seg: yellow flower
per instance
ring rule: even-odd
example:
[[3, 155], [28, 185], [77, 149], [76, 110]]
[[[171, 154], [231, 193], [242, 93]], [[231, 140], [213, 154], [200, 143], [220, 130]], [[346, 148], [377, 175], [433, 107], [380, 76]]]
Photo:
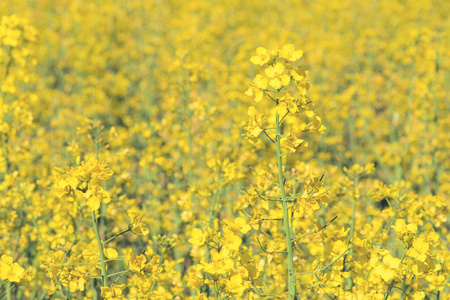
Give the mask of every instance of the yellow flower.
[[315, 115], [311, 118], [313, 119], [312, 122], [308, 123], [304, 129], [303, 128], [303, 132], [310, 134], [322, 134], [325, 132], [326, 128], [322, 123], [321, 118]]
[[[277, 63], [273, 66], [270, 66], [265, 69], [265, 73], [268, 78], [273, 78], [280, 75], [284, 72], [285, 68], [283, 64], [281, 63]], [[260, 76], [262, 75], [258, 75], [256, 76]]]
[[[299, 112], [298, 103], [298, 101], [288, 93], [285, 93], [280, 99], [277, 109], [283, 111], [287, 109], [290, 113], [295, 113]], [[278, 108], [278, 106], [281, 106], [281, 108]]]
[[285, 137], [281, 138], [280, 142], [283, 147], [287, 148], [290, 153], [296, 153], [296, 154], [304, 152], [308, 150], [308, 143], [304, 141], [304, 140], [297, 137], [295, 133], [290, 132], [288, 133], [287, 133]]
[[190, 288], [197, 289], [201, 287], [204, 283], [204, 281], [203, 276], [201, 272], [203, 268], [203, 266], [199, 264], [200, 265], [191, 266], [188, 271], [188, 274], [187, 283]]
[[258, 65], [263, 65], [265, 60], [268, 53], [268, 51], [266, 48], [262, 47], [258, 47], [256, 50], [256, 56], [252, 56], [251, 59], [250, 59], [253, 64]]
[[374, 275], [377, 275], [382, 278], [385, 283], [388, 283], [395, 278], [395, 280], [396, 280], [400, 279], [395, 277], [399, 277], [400, 267], [400, 259], [396, 258], [394, 258], [389, 254], [388, 254], [383, 257], [383, 263], [377, 265], [372, 272], [373, 272]]
[[140, 276], [156, 278], [158, 274], [162, 272], [163, 268], [160, 264], [160, 256], [155, 255], [148, 263], [144, 254], [138, 255], [134, 254], [132, 250], [130, 250], [127, 256], [126, 262], [129, 268], [138, 275]]
[[73, 175], [81, 181], [93, 181], [95, 185], [101, 181], [105, 181], [109, 179], [112, 175], [113, 171], [107, 167], [107, 163], [103, 162], [99, 163], [94, 157], [90, 157], [87, 161], [81, 161], [81, 165], [74, 169]]
[[266, 48], [262, 47], [258, 47], [256, 50], [256, 55], [251, 57], [250, 61], [254, 64], [262, 66], [266, 64], [272, 64], [274, 61], [276, 57], [277, 53], [277, 51], [268, 51]]
[[231, 276], [228, 280], [225, 280], [225, 284], [227, 292], [231, 294], [237, 294], [241, 293], [247, 289], [248, 287], [248, 283], [243, 281], [243, 280], [240, 274], [236, 274]]
[[264, 130], [266, 119], [264, 115], [260, 113], [252, 106], [250, 106], [248, 110], [248, 114], [249, 118], [248, 122], [244, 129], [246, 131], [245, 136], [248, 141], [253, 144], [255, 144], [259, 143], [258, 137]]
[[303, 53], [303, 51], [301, 50], [295, 50], [295, 48], [293, 44], [286, 44], [288, 45], [284, 45], [279, 52], [279, 56], [285, 59], [290, 62], [294, 62], [298, 60], [302, 57]]
[[415, 239], [414, 240], [411, 248], [409, 248], [407, 253], [409, 256], [422, 262], [426, 262], [425, 261], [429, 255], [430, 256], [429, 252], [430, 246], [428, 242], [426, 240], [424, 236], [422, 236]]
[[234, 234], [233, 231], [229, 230], [225, 231], [224, 235], [221, 241], [223, 246], [224, 247], [228, 248], [231, 251], [238, 251], [242, 241], [240, 237]]
[[143, 236], [148, 234], [149, 233], [149, 229], [144, 227], [146, 225], [142, 223], [143, 215], [143, 213], [138, 211], [133, 210], [129, 210], [128, 212], [128, 216], [129, 216], [131, 220], [129, 225], [129, 229], [135, 234]]
[[87, 191], [83, 196], [87, 199], [86, 201], [86, 205], [93, 211], [99, 210], [101, 202], [102, 203], [106, 204], [111, 201], [111, 197], [109, 193], [110, 192], [105, 191], [102, 187], [98, 185], [94, 185], [91, 189], [87, 190]]
[[[98, 249], [97, 242], [95, 239], [82, 253], [83, 258], [89, 262], [94, 263], [100, 261], [100, 254]], [[106, 258], [109, 259], [114, 259], [118, 257], [118, 252], [113, 248], [109, 248], [103, 247], [103, 252]]]
[[188, 240], [188, 242], [195, 246], [202, 246], [204, 245], [206, 241], [206, 237], [202, 230], [197, 228], [193, 228], [192, 233], [191, 232], [192, 237]]
[[234, 232], [235, 233], [240, 232], [244, 234], [251, 230], [251, 227], [248, 223], [247, 225], [246, 219], [245, 219], [241, 217], [238, 217], [233, 220], [234, 221], [226, 220], [224, 221], [228, 228]]
[[68, 283], [69, 289], [72, 293], [78, 290], [80, 291], [84, 291], [85, 285], [87, 281], [88, 277], [83, 273], [77, 270], [72, 270], [68, 276], [65, 280], [62, 280], [63, 285], [67, 286], [67, 282]]
[[273, 66], [270, 66], [265, 69], [265, 73], [268, 78], [270, 78], [270, 82], [269, 83], [273, 88], [278, 89], [282, 86], [285, 86], [289, 85], [290, 81], [290, 75], [286, 74], [284, 74], [285, 68], [283, 64], [281, 63], [277, 63]]
[[126, 284], [122, 284], [120, 285], [114, 285], [110, 287], [101, 287], [101, 296], [108, 300], [119, 300], [126, 299], [125, 296], [122, 295], [122, 291], [126, 288]]
[[395, 225], [390, 226], [397, 232], [398, 239], [402, 241], [405, 245], [409, 246], [415, 235], [418, 229], [417, 225], [415, 224], [410, 224], [406, 225], [405, 221], [402, 219], [397, 219]]
[[221, 275], [226, 273], [234, 267], [234, 263], [231, 257], [231, 255], [230, 251], [227, 247], [223, 247], [220, 251], [220, 252], [214, 249], [211, 250], [211, 258], [212, 262], [208, 264], [205, 265], [204, 270], [206, 272], [212, 275]]
[[0, 279], [3, 280], [11, 282], [19, 283], [24, 279], [26, 275], [26, 271], [17, 263], [13, 263], [13, 258], [10, 256], [6, 255], [2, 255], [0, 259]]
[[245, 93], [246, 95], [251, 96], [255, 95], [255, 102], [259, 102], [263, 99], [264, 95], [264, 90], [266, 90], [268, 86], [268, 79], [258, 74], [254, 79], [248, 90]]
[[338, 240], [334, 242], [331, 250], [332, 259], [334, 259], [338, 257], [348, 249], [348, 247], [347, 243], [341, 240]]

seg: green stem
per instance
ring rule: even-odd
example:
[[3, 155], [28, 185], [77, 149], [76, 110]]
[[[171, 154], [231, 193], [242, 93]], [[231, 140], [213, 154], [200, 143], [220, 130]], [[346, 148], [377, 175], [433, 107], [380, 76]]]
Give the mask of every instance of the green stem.
[[122, 271], [118, 272], [108, 275], [108, 277], [111, 277], [124, 274], [130, 271], [131, 270], [124, 270], [126, 271]]
[[[220, 176], [217, 185], [215, 194], [212, 205], [210, 210], [208, 223], [208, 227], [210, 227], [213, 225], [215, 208], [217, 202], [219, 197], [220, 190], [222, 179], [223, 178], [221, 174]], [[210, 260], [210, 251], [208, 247], [206, 250], [206, 261], [209, 262]]]
[[222, 174], [219, 178], [217, 185], [215, 194], [213, 202], [211, 206], [210, 212], [209, 215], [208, 226], [211, 227], [214, 219], [214, 214], [215, 208], [218, 198], [220, 190], [222, 179]]
[[329, 268], [331, 268], [334, 264], [335, 263], [343, 257], [351, 248], [349, 248], [347, 249], [343, 252], [335, 259], [326, 266], [320, 269], [320, 274], [323, 274], [324, 272], [329, 270]]
[[32, 222], [37, 231], [39, 238], [43, 244], [46, 250], [49, 251], [50, 251], [50, 249], [46, 242], [45, 241], [39, 229], [39, 227], [34, 217], [34, 216], [31, 215]]
[[4, 171], [2, 175], [2, 176], [3, 181], [8, 173], [9, 169], [8, 151], [8, 136], [6, 133], [4, 138], [3, 145], [3, 149], [4, 153], [5, 165]]
[[102, 284], [103, 288], [108, 286], [107, 280], [108, 276], [107, 273], [105, 257], [104, 255], [102, 242], [99, 233], [98, 226], [95, 214], [95, 211], [92, 211], [91, 213], [94, 231], [96, 236], [100, 257], [101, 272], [102, 280]]
[[[100, 210], [99, 215], [100, 215], [99, 219], [100, 225], [98, 230], [101, 232], [101, 236], [105, 237], [104, 236], [104, 232], [103, 231], [106, 227], [106, 204], [102, 203], [100, 203]], [[99, 160], [100, 144], [99, 137], [100, 133], [95, 133], [95, 138], [94, 142], [95, 148], [95, 157], [98, 162]]]
[[[357, 197], [355, 196], [352, 200], [352, 215], [350, 235], [351, 245], [350, 251], [350, 256], [354, 257], [353, 256], [354, 250], [354, 246], [353, 242], [355, 234], [355, 229], [356, 213]], [[356, 194], [359, 181], [359, 177], [358, 175], [355, 179], [354, 184], [354, 193]], [[352, 290], [353, 286], [353, 281], [351, 276], [349, 276], [349, 280], [350, 290]]]
[[289, 220], [288, 202], [284, 186], [284, 181], [281, 149], [280, 136], [281, 136], [280, 131], [281, 131], [278, 111], [276, 114], [276, 140], [275, 140], [277, 156], [278, 171], [279, 183], [281, 194], [282, 201], [283, 219], [286, 242], [288, 257], [288, 285], [289, 299], [296, 299], [296, 281], [294, 264], [293, 257], [293, 250], [290, 225]]
[[103, 243], [105, 245], [119, 236], [124, 234], [132, 230], [130, 229], [126, 229], [128, 230], [123, 231], [116, 235], [110, 238]]
[[68, 256], [71, 252], [73, 248], [77, 242], [80, 231], [81, 225], [83, 221], [83, 219], [82, 208], [79, 213], [80, 213], [80, 217], [77, 223], [76, 227], [76, 231], [71, 245], [68, 251], [67, 250], [67, 254]]
[[124, 275], [128, 273], [130, 270], [125, 270], [127, 271], [123, 271], [121, 275], [120, 273], [120, 276], [119, 276], [114, 280], [113, 285], [115, 285], [118, 280]]
[[6, 66], [5, 72], [5, 76], [4, 79], [6, 80], [8, 77], [10, 70], [11, 67], [13, 62], [12, 51], [13, 47], [11, 46], [10, 45], [8, 52], [8, 62]]
[[0, 300], [1, 299], [6, 295], [9, 294], [10, 291], [14, 288], [15, 284], [11, 284], [11, 286], [4, 294], [0, 296]]
[[60, 268], [62, 268], [72, 266], [95, 266], [93, 265], [97, 266], [100, 264], [96, 263], [75, 263], [73, 264], [62, 264], [56, 265]]
[[[388, 103], [389, 117], [389, 139], [391, 144], [396, 144], [397, 146], [398, 140], [395, 130], [394, 121], [394, 110], [395, 112], [394, 104], [391, 102]], [[403, 175], [402, 162], [400, 162], [395, 165], [395, 179], [398, 183], [401, 180]], [[392, 88], [389, 89], [392, 90]]]

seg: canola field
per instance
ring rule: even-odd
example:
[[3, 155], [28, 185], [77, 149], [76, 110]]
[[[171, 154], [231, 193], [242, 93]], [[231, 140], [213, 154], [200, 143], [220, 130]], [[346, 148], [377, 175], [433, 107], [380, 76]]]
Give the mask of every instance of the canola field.
[[0, 299], [112, 299], [291, 299], [450, 299], [450, 157], [450, 2], [443, 0], [240, 1], [232, 0], [4, 0], [0, 2]]

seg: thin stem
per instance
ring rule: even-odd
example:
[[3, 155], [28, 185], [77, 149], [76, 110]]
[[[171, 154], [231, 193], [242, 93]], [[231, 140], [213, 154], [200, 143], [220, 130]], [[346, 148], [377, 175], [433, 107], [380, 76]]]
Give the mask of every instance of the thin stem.
[[266, 130], [263, 130], [264, 134], [269, 138], [271, 142], [275, 144], [275, 141], [267, 134]]
[[3, 148], [5, 164], [4, 169], [4, 171], [2, 175], [2, 179], [4, 180], [9, 171], [8, 147], [8, 134], [4, 134]]
[[11, 291], [15, 286], [15, 284], [12, 284], [10, 288], [2, 295], [0, 296], [0, 300], [1, 299]]
[[[293, 239], [292, 243], [293, 242], [294, 243], [299, 240], [302, 239], [302, 238], [312, 234], [318, 233], [318, 231], [312, 231], [314, 232], [307, 233], [297, 238]], [[334, 218], [323, 226], [321, 230], [323, 230], [331, 223], [336, 219], [337, 219], [337, 216], [334, 217]]]
[[287, 111], [285, 115], [284, 115], [280, 121], [280, 123], [281, 125], [287, 115], [289, 114], [289, 111]]
[[12, 51], [13, 47], [11, 46], [10, 46], [8, 52], [8, 59], [9, 57], [8, 61], [5, 71], [5, 75], [4, 79], [6, 80], [8, 77], [10, 70], [11, 67], [13, 62]]
[[[223, 177], [222, 175], [222, 171], [220, 171], [220, 176], [216, 187], [216, 191], [214, 197], [213, 202], [210, 209], [208, 221], [208, 227], [211, 227], [213, 223], [214, 219], [215, 209], [216, 204], [218, 200], [219, 196], [220, 189]], [[210, 251], [208, 247], [206, 250], [206, 261], [209, 262], [210, 260]]]
[[109, 276], [107, 277], [112, 277], [118, 275], [120, 275], [128, 272], [131, 270], [124, 270], [126, 271], [122, 271], [107, 275]]
[[70, 254], [78, 239], [78, 237], [80, 230], [81, 224], [83, 221], [83, 217], [82, 208], [79, 213], [80, 213], [80, 217], [78, 223], [77, 221], [76, 231], [71, 245], [68, 251], [67, 250], [67, 255], [69, 255]]
[[[271, 100], [277, 104], [278, 104], [278, 101], [274, 99], [271, 95], [267, 93], [267, 90], [265, 90], [265, 93]], [[270, 91], [268, 92], [272, 92], [274, 91]]]
[[218, 198], [220, 190], [222, 179], [222, 174], [219, 178], [216, 188], [216, 192], [215, 193], [213, 202], [211, 206], [210, 213], [209, 212], [208, 226], [211, 227], [214, 219], [214, 214], [215, 208]]
[[110, 238], [103, 243], [105, 245], [119, 236], [124, 234], [132, 230], [128, 229], [124, 231], [123, 231], [116, 235]]
[[113, 261], [126, 261], [126, 259], [120, 258], [117, 258], [113, 259], [108, 259], [104, 261], [107, 263]]
[[276, 114], [276, 147], [278, 170], [279, 184], [281, 193], [282, 201], [283, 219], [286, 242], [288, 258], [288, 283], [289, 299], [296, 299], [296, 281], [294, 264], [293, 257], [293, 249], [292, 244], [291, 231], [289, 221], [289, 213], [287, 204], [288, 202], [286, 195], [284, 184], [283, 168], [282, 161], [281, 152], [281, 148], [280, 135], [281, 137], [280, 118], [278, 112]]
[[311, 274], [315, 272], [313, 271], [308, 271], [304, 272], [294, 274], [297, 275], [295, 276], [306, 274]]
[[275, 293], [271, 294], [263, 295], [266, 297], [280, 295], [285, 295], [290, 293]]
[[330, 263], [326, 266], [320, 269], [320, 274], [325, 273], [324, 271], [325, 271], [329, 268], [336, 262], [344, 256], [351, 248], [349, 248], [347, 249], [335, 259]]
[[91, 213], [94, 231], [96, 236], [98, 247], [99, 248], [100, 260], [101, 270], [102, 284], [103, 288], [108, 286], [107, 279], [108, 275], [107, 274], [106, 264], [105, 257], [104, 255], [102, 242], [99, 233], [98, 226], [95, 214], [95, 211], [92, 211]]
[[[357, 200], [358, 200], [356, 196], [357, 194], [356, 189], [357, 191], [359, 180], [359, 176], [357, 176], [354, 183], [354, 190], [353, 192], [355, 196], [352, 200], [353, 201], [352, 206], [352, 215], [350, 235], [350, 239], [352, 242], [350, 252], [350, 256], [354, 257], [353, 256], [354, 248], [353, 243], [355, 232], [356, 211]], [[352, 290], [353, 286], [353, 281], [351, 277], [352, 276], [349, 276], [349, 280], [350, 290]]]
[[[319, 182], [320, 184], [322, 180], [324, 176], [325, 175], [322, 175], [318, 182], [315, 184], [311, 191], [307, 191], [307, 193], [309, 196], [306, 200], [305, 202], [307, 202], [313, 197], [314, 193], [316, 190], [319, 184]], [[300, 203], [302, 202], [295, 204], [288, 207], [288, 209], [290, 209], [299, 205], [303, 203]], [[327, 192], [329, 190], [328, 188]]]
[[62, 264], [56, 265], [61, 268], [65, 267], [74, 266], [85, 266], [100, 265], [99, 263], [76, 263], [72, 264]]
[[116, 278], [113, 283], [114, 286], [115, 284], [123, 275], [127, 274], [130, 270], [126, 270], [128, 271], [123, 271], [121, 275]]
[[47, 251], [50, 251], [50, 248], [49, 247], [43, 238], [43, 237], [40, 231], [37, 223], [34, 217], [32, 216], [31, 215], [32, 222], [37, 231], [39, 238], [43, 244]]

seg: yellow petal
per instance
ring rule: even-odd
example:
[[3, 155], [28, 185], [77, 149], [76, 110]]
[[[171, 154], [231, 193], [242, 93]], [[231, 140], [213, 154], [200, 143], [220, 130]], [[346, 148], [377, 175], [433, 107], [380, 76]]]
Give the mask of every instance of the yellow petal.
[[265, 73], [268, 78], [273, 78], [275, 75], [275, 70], [273, 66], [270, 66], [265, 69]]
[[284, 71], [284, 65], [281, 63], [277, 63], [274, 68], [274, 72], [277, 74], [282, 74]]
[[245, 93], [245, 95], [249, 96], [253, 96], [254, 92], [253, 94], [253, 90], [250, 86], [249, 88]]
[[105, 256], [109, 259], [114, 259], [118, 257], [118, 252], [113, 248], [106, 248], [105, 251]]
[[288, 45], [284, 45], [280, 51], [280, 53], [279, 53], [282, 58], [289, 59], [294, 51], [295, 51], [295, 48], [293, 44], [286, 44]]
[[303, 53], [303, 51], [302, 50], [298, 50], [296, 51], [295, 51], [289, 59], [292, 62], [296, 61], [302, 57]]
[[262, 61], [262, 60], [260, 56], [252, 56], [250, 60], [254, 65], [259, 65]]
[[263, 98], [264, 97], [264, 93], [263, 92], [258, 90], [259, 91], [255, 91], [255, 100], [256, 102], [260, 102]]
[[268, 85], [268, 81], [267, 78], [263, 77], [263, 76], [258, 74], [255, 78], [254, 81], [255, 86], [261, 89], [266, 89]]
[[282, 86], [281, 80], [278, 78], [273, 78], [270, 82], [270, 84], [273, 88], [278, 89]]
[[256, 50], [256, 54], [259, 56], [263, 56], [267, 55], [268, 51], [266, 48], [262, 47], [258, 47]]
[[290, 82], [290, 76], [286, 74], [283, 74], [281, 77], [282, 85], [284, 86], [288, 86]]
[[248, 114], [249, 116], [253, 116], [252, 117], [257, 115], [258, 112], [256, 108], [252, 106], [251, 105], [248, 109], [247, 115]]

